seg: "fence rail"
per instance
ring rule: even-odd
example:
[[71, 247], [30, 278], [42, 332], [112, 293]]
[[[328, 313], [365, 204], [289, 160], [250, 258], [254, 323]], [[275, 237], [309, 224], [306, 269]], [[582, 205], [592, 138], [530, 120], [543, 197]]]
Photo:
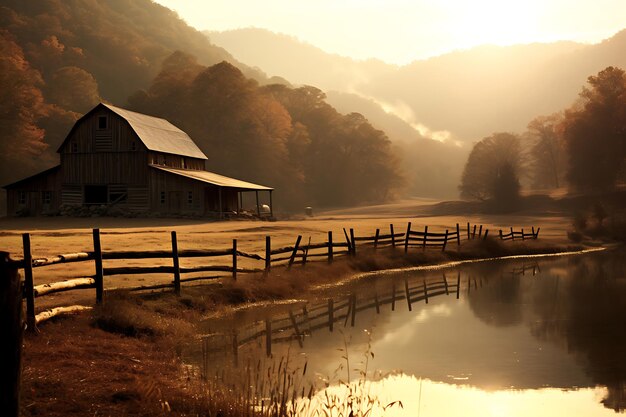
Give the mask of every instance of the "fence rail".
[[[26, 301], [27, 328], [33, 331], [38, 320], [35, 311], [35, 298], [66, 291], [96, 288], [96, 303], [103, 302], [105, 278], [122, 275], [167, 274], [173, 277], [172, 283], [133, 287], [127, 290], [149, 290], [172, 288], [179, 296], [181, 289], [181, 283], [194, 281], [223, 278], [229, 275], [235, 280], [239, 274], [258, 273], [269, 274], [274, 267], [290, 268], [295, 264], [305, 265], [309, 262], [325, 260], [330, 264], [340, 257], [357, 256], [357, 248], [403, 248], [405, 253], [411, 248], [420, 248], [424, 250], [440, 247], [443, 252], [452, 244], [460, 248], [462, 240], [486, 239], [489, 231], [481, 225], [467, 225], [463, 233], [458, 223], [454, 228], [437, 231], [430, 230], [427, 225], [421, 230], [412, 230], [412, 222], [407, 222], [406, 232], [395, 232], [393, 223], [389, 225], [389, 231], [384, 233], [378, 228], [372, 236], [355, 236], [354, 229], [343, 229], [337, 240], [329, 230], [326, 241], [311, 243], [310, 237], [307, 244], [302, 244], [302, 235], [297, 236], [294, 245], [272, 249], [271, 236], [266, 236], [264, 254], [249, 253], [239, 249], [237, 239], [233, 239], [231, 247], [217, 249], [189, 249], [179, 250], [176, 232], [171, 232], [171, 250], [133, 251], [102, 251], [99, 229], [93, 229], [93, 250], [70, 253], [47, 257], [32, 257], [29, 233], [23, 234], [24, 256], [22, 260], [11, 260], [9, 266], [14, 269], [23, 269], [24, 275], [23, 297]], [[79, 262], [94, 262], [95, 274], [36, 286], [33, 278], [34, 269], [55, 265]], [[105, 266], [107, 262], [117, 260], [139, 260], [156, 259], [171, 260], [171, 265], [145, 266]], [[500, 240], [516, 240], [537, 239], [540, 229], [532, 227], [530, 232], [514, 231], [512, 227], [506, 235], [500, 230], [499, 236]], [[222, 258], [221, 264], [186, 266], [181, 266], [180, 261], [187, 258]], [[242, 258], [262, 262], [258, 267], [240, 266], [237, 261]], [[205, 272], [219, 273], [210, 276], [199, 276], [185, 277], [186, 274], [196, 274]], [[56, 312], [40, 316], [47, 318], [66, 312], [62, 308]]]

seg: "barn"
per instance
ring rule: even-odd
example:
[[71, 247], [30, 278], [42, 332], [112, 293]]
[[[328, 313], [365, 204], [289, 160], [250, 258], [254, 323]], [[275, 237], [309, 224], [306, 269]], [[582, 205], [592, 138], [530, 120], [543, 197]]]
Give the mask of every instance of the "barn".
[[[272, 188], [224, 176], [205, 170], [206, 156], [187, 134], [166, 120], [138, 113], [107, 104], [100, 103], [77, 121], [57, 151], [60, 155], [60, 164], [37, 174], [5, 186], [7, 193], [7, 215], [38, 215], [58, 212], [62, 206], [98, 206], [113, 207], [129, 212], [149, 212], [167, 215], [185, 214], [218, 217], [242, 211], [244, 193], [253, 193], [256, 203], [256, 215], [272, 215]], [[261, 210], [259, 193], [269, 201], [269, 213]]]

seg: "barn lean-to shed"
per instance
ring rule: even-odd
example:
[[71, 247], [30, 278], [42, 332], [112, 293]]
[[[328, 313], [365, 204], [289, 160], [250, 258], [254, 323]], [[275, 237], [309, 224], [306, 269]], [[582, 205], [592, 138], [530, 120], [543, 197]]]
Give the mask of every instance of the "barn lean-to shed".
[[257, 214], [261, 215], [259, 208], [259, 192], [268, 192], [270, 203], [273, 188], [215, 174], [205, 170], [206, 156], [187, 134], [166, 120], [138, 113], [107, 104], [100, 103], [77, 121], [57, 151], [60, 155], [60, 164], [47, 170], [4, 187], [7, 191], [7, 211], [8, 215], [25, 214], [35, 215], [57, 212], [61, 206], [87, 206], [100, 205], [119, 208], [131, 212], [149, 212], [165, 214], [185, 214], [215, 216], [242, 211], [242, 193], [254, 191], [256, 198]]

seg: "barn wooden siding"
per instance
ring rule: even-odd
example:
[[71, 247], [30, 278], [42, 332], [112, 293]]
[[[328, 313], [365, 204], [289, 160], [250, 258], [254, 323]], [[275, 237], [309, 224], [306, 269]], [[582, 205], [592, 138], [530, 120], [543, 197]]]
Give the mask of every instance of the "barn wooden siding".
[[[150, 175], [149, 190], [151, 190], [150, 197], [150, 206], [152, 211], [161, 213], [176, 214], [188, 214], [203, 215], [219, 213], [219, 187], [152, 168]], [[236, 212], [238, 205], [238, 193], [236, 189], [230, 188], [222, 188], [222, 211], [226, 212], [231, 211]]]
[[[17, 214], [18, 210], [26, 210], [31, 214], [35, 214], [52, 212], [57, 211], [61, 203], [61, 171], [60, 167], [56, 167], [15, 184], [11, 187], [7, 188], [7, 215], [13, 215]], [[44, 201], [49, 198], [49, 202]]]

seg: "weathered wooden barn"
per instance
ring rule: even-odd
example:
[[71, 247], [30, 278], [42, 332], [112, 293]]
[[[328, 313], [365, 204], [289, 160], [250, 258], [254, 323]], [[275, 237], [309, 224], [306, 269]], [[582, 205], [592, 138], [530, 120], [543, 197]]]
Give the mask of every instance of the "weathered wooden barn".
[[131, 212], [150, 212], [166, 214], [189, 214], [221, 217], [226, 213], [239, 213], [242, 209], [243, 193], [255, 192], [257, 214], [262, 215], [259, 203], [259, 192], [268, 192], [271, 216], [272, 188], [223, 176], [204, 170], [207, 158], [188, 135], [166, 120], [134, 112], [106, 104], [101, 103], [77, 121], [57, 151], [60, 155], [60, 165], [4, 187], [7, 191], [7, 215], [25, 214], [34, 215], [58, 212], [62, 205], [71, 206], [101, 206], [114, 207]]

